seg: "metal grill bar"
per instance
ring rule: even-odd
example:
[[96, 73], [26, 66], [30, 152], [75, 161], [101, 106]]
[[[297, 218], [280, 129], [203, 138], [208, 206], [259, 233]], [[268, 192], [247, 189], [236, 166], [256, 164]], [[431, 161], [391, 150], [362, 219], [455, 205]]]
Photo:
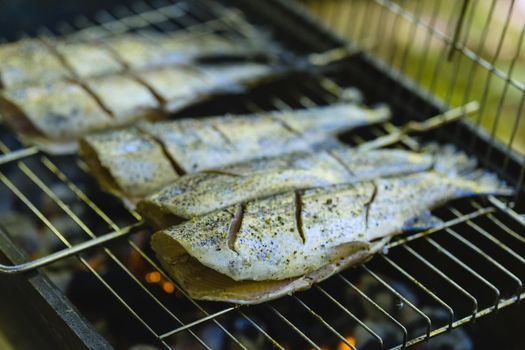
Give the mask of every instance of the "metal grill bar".
[[391, 259], [385, 255], [380, 255], [388, 264], [392, 266], [404, 276], [430, 297], [437, 302], [446, 309], [449, 314], [449, 325], [451, 329], [454, 318], [454, 313], [453, 309], [433, 292], [423, 284], [420, 282], [400, 266]]
[[522, 281], [514, 274], [493, 258], [491, 257], [485, 252], [460, 235], [455, 231], [449, 228], [448, 227], [447, 232], [449, 233], [455, 238], [474, 251], [486, 260], [490, 261], [494, 265], [505, 274], [516, 282], [517, 287], [516, 288], [516, 297], [519, 300], [520, 295], [523, 289]]
[[[346, 314], [348, 315], [357, 323], [371, 335], [377, 340], [382, 350], [384, 347], [384, 343], [382, 338], [375, 332], [350, 311], [320, 286], [316, 284], [315, 288], [320, 291], [332, 302], [340, 309]], [[341, 275], [337, 275], [341, 278], [346, 282], [352, 284]], [[355, 291], [362, 292], [352, 285], [351, 287], [357, 290]], [[385, 316], [389, 317], [390, 315], [384, 311]], [[363, 292], [363, 296], [367, 296]], [[384, 310], [378, 306], [380, 310]], [[398, 322], [395, 319], [394, 322]]]
[[[472, 309], [472, 320], [474, 320], [476, 312], [478, 311], [478, 303], [476, 298], [457, 283], [442, 271], [433, 265], [426, 259], [409, 246], [404, 244], [402, 247], [413, 256], [417, 258], [421, 262], [441, 277], [451, 285], [458, 290], [469, 299], [471, 300], [473, 306]], [[453, 320], [451, 318], [450, 327], [452, 327]]]
[[[403, 335], [403, 349], [407, 341], [408, 333], [406, 328], [396, 319], [379, 305], [375, 302], [363, 292], [341, 274], [337, 275], [343, 282], [349, 286], [356, 292], [364, 299], [373, 306], [384, 315], [400, 329]], [[383, 342], [381, 339], [381, 347], [383, 347]]]
[[[457, 43], [455, 50], [461, 53], [470, 60], [474, 62], [481, 67], [492, 73], [497, 77], [506, 82], [507, 82], [520, 91], [525, 93], [525, 85], [519, 81], [506, 75], [504, 72], [497, 68], [477, 54], [472, 51], [461, 43]], [[437, 38], [441, 40], [448, 45], [452, 45], [453, 41], [449, 36], [423, 20], [417, 18], [411, 13], [407, 11], [397, 4], [388, 0], [373, 0], [378, 4], [396, 14], [401, 16], [407, 20], [425, 28], [431, 32]]]
[[493, 290], [495, 297], [494, 304], [494, 308], [496, 308], [500, 301], [500, 293], [499, 289], [495, 286], [473, 269], [468, 266], [459, 259], [449, 251], [429, 237], [426, 237], [425, 240], [436, 248], [442, 253], [446, 255], [449, 258], [455, 263], [460, 266], [471, 274], [491, 289]]
[[323, 350], [314, 342], [296, 326], [291, 322], [274, 307], [272, 306], [268, 306], [272, 312], [276, 315], [305, 340], [312, 346], [317, 350]]

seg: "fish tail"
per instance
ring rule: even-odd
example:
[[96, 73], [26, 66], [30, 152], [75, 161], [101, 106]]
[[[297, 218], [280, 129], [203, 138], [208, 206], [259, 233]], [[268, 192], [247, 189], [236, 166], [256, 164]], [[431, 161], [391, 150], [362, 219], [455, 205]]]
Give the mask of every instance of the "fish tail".
[[467, 156], [464, 152], [458, 151], [454, 146], [449, 144], [445, 145], [439, 145], [435, 143], [432, 143], [426, 146], [426, 150], [432, 154], [433, 158], [433, 168], [435, 171], [448, 176], [453, 176], [463, 174], [467, 174], [473, 171], [477, 165], [476, 158]]
[[495, 174], [484, 170], [478, 169], [470, 172], [455, 176], [463, 184], [459, 186], [462, 196], [475, 195], [492, 195], [511, 196], [514, 194], [514, 190], [509, 186]]
[[510, 187], [502, 180], [495, 174], [490, 172], [479, 169], [468, 174], [464, 175], [464, 177], [475, 183], [477, 187], [477, 192], [480, 194], [489, 194], [506, 196], [510, 196], [514, 194], [514, 190]]
[[469, 156], [451, 144], [441, 145], [434, 143], [426, 145], [425, 150], [433, 155], [433, 170], [448, 177], [455, 178], [464, 185], [460, 186], [462, 189], [462, 195], [466, 196], [471, 195], [498, 195], [509, 196], [513, 194], [513, 190], [505, 182], [498, 178], [496, 174], [477, 168], [478, 163], [475, 157]]

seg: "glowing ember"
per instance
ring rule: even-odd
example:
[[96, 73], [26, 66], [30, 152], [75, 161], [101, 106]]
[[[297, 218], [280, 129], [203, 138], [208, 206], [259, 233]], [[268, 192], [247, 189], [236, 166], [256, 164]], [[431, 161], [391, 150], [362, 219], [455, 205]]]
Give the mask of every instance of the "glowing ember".
[[[351, 350], [353, 349], [346, 344], [347, 343], [341, 342], [340, 342], [337, 347], [337, 350]], [[355, 347], [356, 343], [356, 342], [355, 338], [351, 336], [344, 337], [348, 343]]]
[[151, 272], [150, 272], [145, 275], [145, 280], [149, 283], [156, 283], [160, 282], [161, 278], [161, 274], [159, 272], [155, 271]]
[[166, 281], [162, 283], [162, 287], [165, 292], [169, 294], [170, 294], [174, 293], [175, 289], [174, 285], [171, 283], [167, 281]]

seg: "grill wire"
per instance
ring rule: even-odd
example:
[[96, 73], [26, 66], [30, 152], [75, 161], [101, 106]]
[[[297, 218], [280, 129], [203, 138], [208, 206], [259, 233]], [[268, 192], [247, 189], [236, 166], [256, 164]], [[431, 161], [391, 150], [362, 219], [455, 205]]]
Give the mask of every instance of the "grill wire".
[[[521, 215], [496, 197], [457, 201], [436, 212], [443, 221], [441, 226], [419, 233], [401, 236], [388, 244], [384, 252], [362, 266], [341, 273], [305, 292], [257, 306], [241, 307], [192, 300], [162, 271], [149, 250], [142, 248], [137, 237], [150, 233], [137, 213], [123, 208], [97, 191], [85, 171], [85, 165], [75, 158], [71, 158], [76, 164], [39, 153], [35, 148], [7, 147], [13, 143], [12, 136], [1, 127], [0, 180], [22, 206], [58, 237], [65, 247], [74, 248], [84, 244], [95, 246], [126, 276], [136, 295], [131, 298], [102, 274], [82, 253], [77, 255], [82, 265], [107, 290], [129, 317], [134, 319], [163, 346], [169, 349], [171, 341], [179, 334], [186, 333], [207, 349], [214, 348], [197, 333], [201, 327], [211, 323], [218, 327], [230, 343], [241, 349], [248, 349], [248, 344], [233, 331], [232, 319], [244, 319], [268, 347], [285, 349], [291, 337], [301, 340], [305, 348], [323, 349], [327, 337], [352, 349], [358, 349], [335, 320], [336, 316], [354, 324], [381, 345], [393, 349], [401, 349], [421, 342], [517, 302], [525, 295], [522, 288], [524, 277], [525, 221]], [[141, 3], [99, 13], [94, 19], [80, 17], [70, 23], [63, 22], [54, 29], [41, 28], [39, 35], [59, 35], [81, 40], [104, 37], [118, 33], [152, 28], [161, 31], [184, 30], [219, 30], [228, 35], [244, 35], [247, 28], [240, 12], [211, 1], [200, 0], [191, 2], [163, 3]], [[324, 76], [293, 81], [288, 88], [263, 90], [256, 98], [250, 95], [235, 100], [240, 113], [272, 109], [282, 110], [332, 103], [338, 100], [344, 88], [333, 76]], [[121, 245], [128, 246], [151, 271], [156, 271], [175, 286], [178, 297], [163, 294], [130, 269], [118, 253]], [[372, 279], [405, 310], [415, 314], [424, 326], [422, 331], [412, 331], [359, 284], [363, 278]], [[62, 232], [32, 200], [36, 193], [44, 193], [87, 237], [80, 243], [69, 238], [68, 232]], [[399, 337], [396, 343], [388, 342], [372, 324], [362, 319], [351, 304], [341, 296], [342, 290], [349, 293], [392, 325]], [[420, 293], [428, 303], [440, 307], [447, 315], [447, 322], [437, 322], [402, 289], [392, 282], [391, 276], [404, 281]], [[65, 203], [48, 184], [61, 181], [75, 196], [74, 202], [94, 214], [100, 222], [96, 227], [78, 214], [71, 203]], [[355, 145], [396, 130], [390, 122], [350, 135], [348, 141]], [[258, 320], [262, 314], [285, 330], [287, 337], [272, 333]], [[136, 303], [137, 299], [157, 310], [157, 321], [146, 318]], [[394, 1], [376, 1], [384, 11], [403, 11]], [[406, 136], [398, 146], [409, 149], [419, 149], [418, 140]], [[97, 241], [109, 231], [115, 233], [115, 238], [127, 236], [113, 246], [107, 240]], [[25, 182], [15, 181], [3, 171], [9, 168], [24, 175]], [[303, 314], [307, 324], [316, 324], [319, 330], [313, 331], [297, 318]], [[499, 72], [508, 84], [522, 84]], [[464, 280], [473, 281], [478, 288], [466, 288]], [[17, 272], [4, 265], [3, 272]], [[517, 184], [523, 181], [522, 167]], [[51, 263], [43, 258], [42, 267]], [[324, 308], [336, 311], [329, 314]]]

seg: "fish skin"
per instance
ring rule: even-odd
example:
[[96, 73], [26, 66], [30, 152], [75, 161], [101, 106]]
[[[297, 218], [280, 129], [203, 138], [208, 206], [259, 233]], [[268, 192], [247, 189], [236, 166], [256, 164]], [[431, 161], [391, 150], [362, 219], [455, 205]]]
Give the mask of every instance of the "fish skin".
[[[353, 123], [352, 127], [356, 128], [370, 124], [371, 121], [376, 120], [383, 122], [389, 119], [390, 113], [388, 107], [382, 106], [372, 109], [364, 109], [355, 104], [347, 104], [343, 105], [335, 105], [332, 111], [332, 115], [315, 113], [313, 110], [308, 110], [303, 114], [303, 118], [299, 120], [290, 114], [284, 113], [275, 113], [271, 115], [280, 120], [290, 128], [300, 133], [307, 134], [317, 134], [321, 133], [336, 134], [348, 128], [349, 123]], [[333, 115], [338, 116], [335, 119]]]
[[246, 90], [245, 86], [251, 84], [258, 83], [267, 79], [271, 79], [282, 73], [272, 66], [258, 63], [242, 62], [241, 63], [213, 65], [201, 64], [182, 64], [139, 71], [134, 73], [139, 79], [150, 87], [159, 96], [165, 101], [164, 108], [169, 112], [176, 112], [188, 106], [209, 98], [214, 95], [232, 92], [241, 92]]
[[79, 85], [72, 82], [59, 81], [47, 85], [33, 86], [12, 90], [3, 91], [0, 97], [0, 112], [8, 124], [12, 128], [27, 142], [37, 144], [43, 149], [53, 152], [55, 143], [61, 144], [75, 143], [77, 139], [87, 132], [91, 132], [111, 127], [114, 122], [111, 116], [107, 114], [91, 96]]
[[154, 250], [164, 270], [177, 281], [178, 286], [182, 287], [193, 299], [227, 302], [239, 304], [258, 304], [289, 295], [294, 292], [310, 288], [314, 283], [318, 283], [351, 266], [364, 262], [383, 247], [389, 238], [368, 244], [358, 244], [354, 246], [355, 251], [348, 256], [326, 265], [315, 271], [298, 277], [280, 280], [254, 281], [249, 280], [241, 281], [236, 281], [203, 265], [196, 259], [190, 256], [173, 240], [165, 239], [161, 236], [154, 236], [151, 243]]
[[401, 150], [388, 149], [359, 152], [347, 147], [312, 153], [297, 153], [276, 157], [268, 157], [196, 174], [186, 174], [156, 193], [139, 202], [137, 210], [146, 220], [158, 228], [163, 228], [181, 220], [185, 220], [236, 204], [289, 191], [363, 181], [380, 177], [386, 177], [428, 170], [434, 165], [434, 156], [430, 154], [423, 154]]
[[[80, 151], [93, 173], [111, 173], [111, 176], [105, 176], [99, 183], [103, 190], [121, 196], [124, 192], [129, 196], [128, 200], [133, 201], [137, 198], [141, 198], [149, 192], [160, 188], [166, 184], [176, 180], [178, 176], [172, 167], [169, 159], [165, 156], [161, 146], [157, 142], [146, 135], [142, 135], [133, 129], [112, 133], [95, 134], [90, 138], [82, 140], [80, 146]], [[90, 156], [89, 152], [97, 152], [109, 155], [98, 162], [92, 163], [95, 157]], [[99, 142], [91, 142], [92, 138]], [[120, 181], [111, 181], [116, 178]]]
[[277, 122], [264, 116], [254, 115], [228, 116], [217, 118], [209, 118], [205, 120], [185, 120], [178, 123], [155, 123], [140, 125], [141, 129], [154, 136], [160, 140], [174, 159], [179, 163], [186, 173], [191, 173], [251, 159], [260, 155], [276, 155], [284, 152], [307, 151], [311, 146], [309, 142], [291, 132]]
[[[174, 240], [190, 255], [206, 266], [237, 281], [248, 280], [260, 281], [285, 279], [305, 275], [347, 256], [356, 243], [369, 243], [375, 240], [390, 237], [402, 231], [405, 223], [424, 212], [453, 199], [477, 194], [492, 193], [508, 194], [509, 190], [502, 190], [499, 183], [488, 177], [482, 181], [470, 181], [460, 177], [446, 177], [436, 172], [424, 172], [406, 176], [363, 182], [356, 185], [347, 184], [301, 192], [299, 209], [295, 204], [296, 193], [288, 193], [244, 204], [244, 212], [239, 229], [232, 238], [231, 228], [235, 213], [235, 208], [220, 210], [156, 233], [153, 239]], [[296, 220], [296, 210], [300, 211], [301, 223]]]
[[[161, 143], [174, 164], [178, 166], [180, 171], [186, 173], [193, 173], [203, 170], [225, 166], [265, 156], [277, 156], [282, 154], [312, 150], [318, 148], [319, 144], [331, 140], [330, 136], [322, 133], [303, 138], [266, 113], [258, 115], [209, 117], [202, 119], [185, 119], [154, 123], [141, 123], [137, 127], [141, 134], [147, 135]], [[85, 137], [83, 154], [93, 158], [86, 163], [95, 165], [91, 172], [100, 182], [111, 183], [117, 183], [121, 181], [131, 184], [132, 179], [109, 179], [112, 173], [111, 169], [107, 172], [100, 172], [98, 164], [104, 163], [108, 167], [117, 160], [109, 159], [116, 156], [103, 151], [107, 146], [102, 145], [107, 140], [112, 140], [111, 137], [103, 137], [98, 134]], [[132, 197], [137, 198], [137, 192], [144, 193], [140, 183], [128, 193], [121, 193], [125, 197]], [[379, 122], [388, 118], [390, 114], [386, 112], [382, 115], [377, 115], [367, 120], [371, 123]], [[332, 106], [316, 108], [320, 114], [331, 114]], [[294, 112], [285, 112], [301, 120], [302, 109]], [[116, 137], [113, 139], [131, 143], [130, 139]], [[356, 124], [348, 119], [348, 128], [352, 128]], [[141, 174], [122, 174], [131, 178]], [[361, 114], [358, 118], [358, 124], [363, 123]], [[117, 134], [122, 131], [112, 131], [107, 134]], [[95, 144], [97, 149], [87, 150]], [[339, 116], [332, 114], [335, 118]]]
[[48, 44], [54, 49], [61, 58], [71, 69], [78, 78], [83, 79], [93, 77], [105, 76], [111, 74], [120, 73], [125, 70], [125, 66], [105, 47], [98, 42], [73, 42], [61, 40], [54, 40], [46, 39]]
[[[152, 124], [144, 124], [141, 128], [148, 133], [153, 135], [164, 143], [168, 151], [179, 163], [186, 173], [191, 173], [208, 169], [220, 167], [256, 158], [310, 150], [315, 146], [325, 141], [328, 136], [344, 130], [350, 130], [364, 124], [373, 124], [383, 122], [389, 119], [391, 113], [383, 108], [375, 110], [364, 107], [357, 107], [350, 103], [318, 107], [306, 110], [302, 109], [291, 111], [265, 113], [235, 116], [229, 115], [221, 117], [210, 117], [203, 119], [188, 119], [177, 122], [164, 122]], [[279, 120], [284, 116], [288, 120], [295, 120], [298, 124], [307, 112], [310, 127], [306, 136], [293, 131]], [[310, 117], [315, 114], [319, 116], [318, 120], [320, 125], [327, 125], [330, 118], [333, 122], [334, 127], [329, 128], [330, 132], [325, 128], [316, 128], [315, 119]]]
[[260, 38], [239, 38], [235, 41], [214, 33], [206, 32], [176, 32], [169, 34], [160, 34], [156, 32], [144, 32], [140, 35], [132, 34], [121, 35], [105, 39], [103, 44], [118, 56], [123, 63], [132, 70], [142, 70], [142, 69], [193, 63], [203, 58], [224, 57], [248, 58], [253, 56], [262, 55], [271, 43]]
[[14, 43], [6, 44], [0, 46], [0, 88], [9, 89], [17, 89], [29, 85], [42, 84], [65, 79], [73, 77], [60, 60], [41, 40], [35, 39], [24, 39]]
[[271, 44], [267, 37], [240, 38], [235, 41], [213, 33], [205, 32], [161, 34], [154, 31], [140, 34], [120, 34], [99, 41], [83, 42], [69, 40], [43, 39], [24, 39], [14, 43], [0, 45], [0, 86], [8, 89], [19, 88], [30, 85], [46, 84], [61, 80], [70, 79], [75, 75], [81, 79], [123, 72], [126, 67], [134, 70], [193, 63], [203, 58], [224, 57], [247, 58], [264, 56]]
[[105, 107], [110, 111], [114, 121], [114, 127], [120, 127], [131, 124], [140, 120], [156, 120], [166, 118], [166, 114], [161, 111], [159, 102], [146, 86], [136, 80], [132, 76], [121, 74], [115, 74], [91, 79], [85, 81], [86, 86], [94, 93]]

